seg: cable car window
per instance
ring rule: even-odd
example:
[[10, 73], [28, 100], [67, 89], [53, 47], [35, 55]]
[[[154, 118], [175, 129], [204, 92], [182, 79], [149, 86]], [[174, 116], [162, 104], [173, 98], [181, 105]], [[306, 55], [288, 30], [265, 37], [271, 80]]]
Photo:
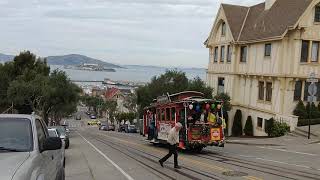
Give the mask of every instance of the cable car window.
[[157, 121], [161, 121], [161, 116], [160, 111], [161, 110], [157, 109]]
[[171, 121], [170, 116], [170, 108], [166, 108], [166, 121]]
[[161, 111], [161, 121], [165, 121], [165, 110], [163, 108]]
[[172, 108], [171, 109], [171, 118], [174, 122], [176, 119], [176, 112], [174, 107]]

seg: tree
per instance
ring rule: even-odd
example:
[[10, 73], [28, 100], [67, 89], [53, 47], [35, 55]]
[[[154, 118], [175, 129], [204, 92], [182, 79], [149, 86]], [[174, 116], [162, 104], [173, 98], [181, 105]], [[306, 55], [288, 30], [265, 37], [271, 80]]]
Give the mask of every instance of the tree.
[[300, 100], [296, 106], [294, 110], [293, 114], [299, 117], [299, 119], [307, 119], [308, 117], [307, 111], [305, 106], [303, 102], [303, 101]]
[[309, 109], [308, 113], [310, 113], [310, 117], [309, 118], [313, 119], [320, 118], [320, 113], [317, 108], [314, 102], [312, 102], [310, 106], [310, 103], [308, 103], [308, 108], [309, 106], [308, 110]]
[[242, 114], [241, 110], [238, 109], [235, 114], [235, 115], [232, 128], [232, 135], [235, 136], [241, 136], [243, 134], [242, 129], [243, 129], [242, 126]]
[[265, 126], [265, 132], [269, 135], [267, 136], [272, 136], [272, 133], [274, 125], [275, 122], [273, 118], [270, 118], [270, 119], [266, 121]]
[[185, 73], [180, 71], [174, 70], [167, 70], [163, 75], [157, 76], [152, 77], [151, 82], [143, 86], [139, 87], [136, 91], [137, 97], [138, 111], [140, 116], [142, 116], [144, 107], [149, 106], [153, 99], [161, 95], [167, 94], [167, 93], [171, 94], [176, 93], [183, 91], [190, 90], [203, 92], [206, 98], [212, 98], [212, 93], [213, 89], [205, 85], [205, 84], [200, 78], [196, 78], [192, 80], [188, 80]]
[[13, 61], [0, 66], [0, 106], [0, 110], [12, 105], [13, 104], [18, 113], [29, 114], [33, 112], [42, 116], [44, 120], [48, 123], [49, 117], [59, 123], [59, 120], [63, 117], [75, 111], [77, 106], [81, 89], [70, 81], [65, 72], [56, 70], [51, 73], [45, 59], [38, 58], [29, 51], [25, 51], [16, 56]]
[[244, 130], [245, 135], [249, 136], [253, 136], [253, 128], [252, 117], [251, 116], [247, 116], [249, 117], [247, 118]]

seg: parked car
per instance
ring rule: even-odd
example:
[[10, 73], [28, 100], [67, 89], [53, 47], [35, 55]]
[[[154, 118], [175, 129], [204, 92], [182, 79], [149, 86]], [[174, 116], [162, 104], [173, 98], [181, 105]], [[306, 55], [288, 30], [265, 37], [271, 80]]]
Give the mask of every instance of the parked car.
[[65, 144], [63, 140], [60, 136], [61, 136], [59, 132], [56, 128], [48, 128], [48, 132], [50, 137], [57, 137], [61, 139], [63, 143], [62, 147], [60, 151], [57, 151], [58, 154], [56, 155], [58, 156], [60, 155], [62, 160], [64, 161], [62, 162], [64, 167], [65, 167]]
[[56, 131], [58, 131], [60, 135], [58, 136], [60, 137], [63, 142], [64, 140], [65, 145], [65, 149], [68, 149], [70, 145], [70, 141], [69, 136], [64, 126], [53, 126], [49, 128], [54, 128], [58, 130]]
[[110, 131], [115, 131], [115, 126], [111, 124], [102, 124], [99, 128], [99, 130]]
[[58, 157], [57, 151], [60, 151], [62, 147], [62, 142], [60, 138], [56, 137], [49, 137], [49, 135], [46, 124], [42, 121], [40, 117], [32, 115], [4, 114], [0, 114], [0, 168], [1, 180], [34, 180], [38, 179], [51, 180], [64, 180], [65, 176], [64, 172], [63, 161], [59, 155]]
[[128, 128], [128, 132], [126, 133], [137, 133], [137, 129], [135, 125], [129, 125]]
[[90, 115], [90, 119], [96, 119], [96, 116], [94, 115]]
[[126, 132], [127, 134], [128, 130], [128, 125], [126, 124], [122, 124], [124, 125], [120, 125], [118, 129], [118, 132]]

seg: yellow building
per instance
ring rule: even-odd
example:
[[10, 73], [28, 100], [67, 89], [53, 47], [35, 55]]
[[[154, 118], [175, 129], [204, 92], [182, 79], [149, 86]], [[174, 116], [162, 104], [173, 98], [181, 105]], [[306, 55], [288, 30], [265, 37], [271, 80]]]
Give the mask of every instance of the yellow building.
[[[286, 122], [290, 125], [292, 131], [296, 126], [298, 118], [292, 114], [298, 100], [306, 101], [308, 94], [306, 88], [308, 84], [306, 80], [308, 76], [311, 72], [315, 72], [319, 78], [320, 72], [320, 59], [319, 55], [320, 31], [320, 0], [266, 0], [265, 2], [249, 7], [235, 5], [221, 4], [209, 36], [205, 43], [206, 47], [209, 49], [210, 59], [207, 74], [207, 84], [214, 88], [215, 93], [225, 92], [230, 94], [233, 107], [229, 114], [229, 124], [232, 124], [233, 119], [236, 109], [242, 110], [242, 116], [243, 127], [248, 116], [252, 116], [254, 128], [254, 135], [261, 136], [266, 135], [264, 129], [266, 121], [272, 118]], [[231, 126], [229, 125], [229, 134], [231, 131]], [[318, 83], [318, 91], [320, 88], [320, 83]], [[320, 93], [318, 92], [318, 99], [320, 99]]]

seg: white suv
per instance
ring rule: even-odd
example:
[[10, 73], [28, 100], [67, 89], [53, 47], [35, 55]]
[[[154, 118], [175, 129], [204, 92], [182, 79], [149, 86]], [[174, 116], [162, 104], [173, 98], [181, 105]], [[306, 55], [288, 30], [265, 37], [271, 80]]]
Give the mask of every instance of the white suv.
[[0, 114], [0, 179], [3, 180], [64, 180], [64, 169], [61, 157], [57, 151], [60, 151], [62, 144], [60, 138], [53, 137], [49, 137], [46, 125], [39, 117], [30, 115]]

